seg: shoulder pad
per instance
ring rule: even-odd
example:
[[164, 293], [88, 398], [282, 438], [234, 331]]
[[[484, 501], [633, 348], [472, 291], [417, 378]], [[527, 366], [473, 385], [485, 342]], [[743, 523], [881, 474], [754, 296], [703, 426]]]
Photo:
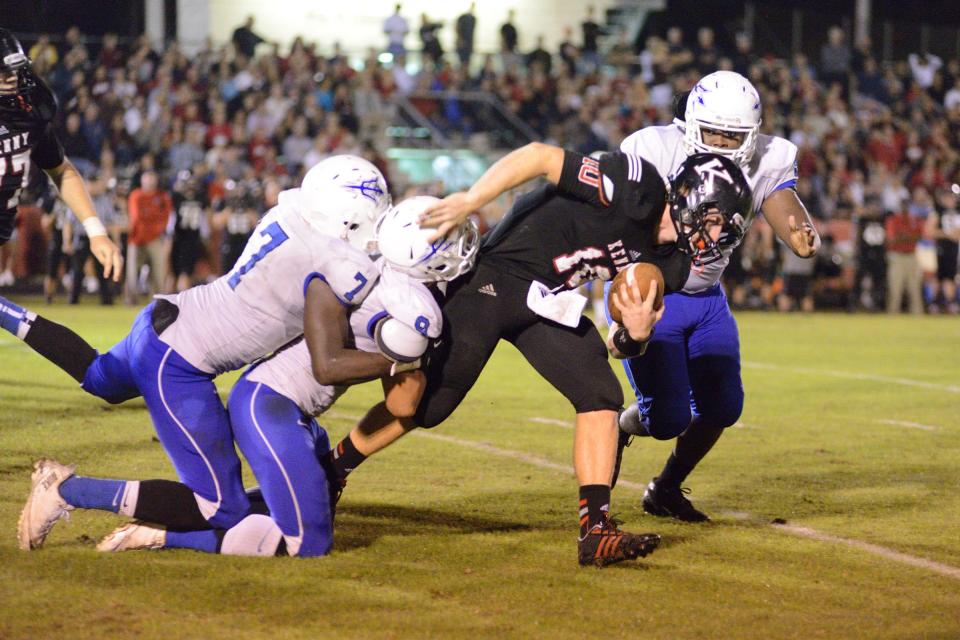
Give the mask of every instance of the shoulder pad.
[[392, 317], [409, 327], [430, 338], [438, 338], [442, 330], [442, 314], [438, 305], [433, 296], [424, 284], [384, 265], [378, 287], [378, 294], [385, 311]]
[[375, 285], [379, 276], [376, 266], [368, 255], [340, 240], [318, 234], [312, 241], [316, 244], [316, 254], [319, 258], [313, 274], [323, 279], [341, 302], [349, 306], [360, 305]]

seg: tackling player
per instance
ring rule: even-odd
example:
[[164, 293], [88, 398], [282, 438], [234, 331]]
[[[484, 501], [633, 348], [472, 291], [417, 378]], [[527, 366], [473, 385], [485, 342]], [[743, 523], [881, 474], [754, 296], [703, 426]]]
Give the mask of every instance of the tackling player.
[[54, 131], [53, 121], [57, 111], [56, 100], [48, 87], [33, 71], [19, 41], [9, 30], [0, 28], [0, 245], [5, 244], [12, 236], [21, 191], [28, 186], [31, 162], [43, 169], [56, 186], [62, 199], [82, 223], [90, 240], [90, 251], [103, 266], [104, 277], [119, 281], [123, 272], [123, 262], [120, 250], [109, 238], [105, 227], [98, 217], [81, 175], [67, 157]]
[[[426, 365], [427, 387], [414, 420], [400, 422], [403, 429], [438, 426], [455, 410], [477, 379], [501, 339], [508, 340], [575, 407], [574, 466], [580, 486], [578, 559], [581, 564], [600, 566], [648, 555], [661, 540], [656, 534], [632, 534], [621, 531], [608, 516], [611, 482], [617, 446], [616, 414], [623, 402], [622, 390], [607, 361], [605, 344], [592, 322], [581, 315], [584, 301], [570, 291], [590, 279], [608, 280], [629, 263], [641, 259], [659, 265], [669, 292], [679, 289], [687, 279], [691, 250], [695, 257], [715, 247], [721, 233], [737, 234], [740, 209], [749, 205], [749, 189], [735, 165], [721, 156], [702, 156], [695, 162], [716, 163], [739, 188], [745, 200], [736, 207], [718, 212], [668, 206], [663, 180], [650, 163], [625, 153], [606, 154], [598, 160], [542, 143], [532, 143], [501, 158], [467, 192], [452, 194], [426, 212], [423, 223], [438, 228], [438, 238], [504, 192], [542, 175], [551, 183], [519, 197], [510, 212], [484, 238], [475, 271], [453, 282], [444, 304], [444, 331]], [[624, 354], [637, 353], [650, 336], [660, 313], [652, 310], [655, 285], [644, 302], [635, 287], [632, 299], [624, 301], [626, 325], [612, 337], [618, 349]], [[342, 476], [404, 433], [395, 423], [387, 429], [391, 436], [378, 439], [354, 431], [339, 446], [334, 468]], [[682, 219], [679, 235], [673, 218]]]
[[[738, 330], [718, 280], [743, 235], [725, 235], [720, 238], [721, 253], [696, 259], [683, 287], [665, 297], [665, 313], [644, 355], [623, 362], [637, 399], [619, 418], [621, 431], [617, 460], [633, 434], [661, 439], [677, 438], [676, 446], [661, 473], [650, 482], [643, 499], [643, 507], [648, 513], [696, 522], [710, 519], [691, 504], [681, 490], [681, 484], [716, 442], [725, 428], [737, 422], [743, 406]], [[759, 133], [761, 114], [760, 96], [748, 79], [731, 71], [717, 71], [702, 78], [678, 107], [673, 125], [651, 126], [635, 132], [624, 140], [620, 150], [645, 158], [664, 176], [672, 176], [691, 154], [710, 152], [730, 158], [741, 167], [753, 190], [753, 207], [744, 213], [746, 227], [761, 212], [778, 237], [800, 257], [813, 257], [821, 242], [797, 193], [796, 145], [782, 138]]]
[[[234, 386], [228, 404], [233, 436], [260, 484], [260, 492], [270, 515], [252, 514], [229, 530], [171, 531], [139, 521], [121, 527], [105, 537], [97, 549], [105, 552], [145, 548], [187, 548], [224, 554], [269, 556], [281, 553], [303, 557], [326, 555], [331, 550], [333, 530], [327, 478], [323, 465], [330, 447], [325, 432], [313, 418], [330, 408], [346, 387], [319, 384], [310, 373], [311, 361], [307, 345], [301, 340], [249, 368]], [[433, 198], [411, 198], [386, 213], [377, 228], [386, 261], [379, 261], [380, 279], [360, 307], [350, 314], [350, 325], [358, 350], [388, 354], [406, 367], [415, 367], [430, 338], [439, 337], [443, 325], [440, 309], [424, 283], [450, 279], [472, 268], [478, 246], [478, 236], [474, 223], [466, 223], [454, 231], [441, 248], [422, 243], [408, 230], [416, 228], [416, 217]], [[375, 407], [365, 420], [412, 416], [423, 389], [422, 372], [410, 372], [383, 379], [386, 400]], [[75, 494], [86, 485], [113, 481], [74, 477], [70, 467], [61, 468], [74, 486], [65, 488], [65, 494]], [[45, 494], [49, 505], [63, 503], [56, 484], [37, 489], [34, 500]], [[126, 495], [128, 485], [116, 485], [115, 494]], [[402, 256], [398, 262], [390, 262], [392, 256]]]
[[[249, 502], [241, 484], [239, 459], [232, 446], [227, 414], [213, 384], [213, 377], [261, 359], [303, 334], [310, 350], [314, 375], [323, 384], [344, 384], [381, 377], [390, 370], [391, 363], [380, 356], [343, 348], [346, 308], [360, 305], [379, 275], [367, 254], [376, 218], [390, 203], [385, 181], [374, 165], [354, 156], [333, 156], [310, 169], [300, 188], [282, 192], [279, 204], [264, 217], [234, 270], [211, 283], [155, 300], [139, 314], [129, 335], [103, 355], [68, 329], [0, 298], [0, 324], [76, 379], [87, 392], [116, 404], [143, 395], [162, 444], [187, 490], [181, 492], [179, 484], [160, 480], [131, 484], [122, 504], [136, 517], [155, 522], [176, 522], [179, 528], [232, 527], [248, 514]], [[37, 547], [60, 514], [27, 504], [19, 533], [21, 548]], [[34, 486], [62, 481], [62, 469], [39, 462], [33, 475]], [[70, 504], [104, 503], [106, 484], [94, 494], [65, 496]]]

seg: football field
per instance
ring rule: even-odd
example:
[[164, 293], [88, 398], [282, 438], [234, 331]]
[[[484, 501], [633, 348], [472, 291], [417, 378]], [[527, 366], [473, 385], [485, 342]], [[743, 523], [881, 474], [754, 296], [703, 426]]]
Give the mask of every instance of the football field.
[[[137, 479], [174, 477], [140, 400], [113, 407], [82, 392], [73, 380], [3, 331], [0, 339], [0, 638], [441, 638], [512, 637], [737, 638], [960, 638], [960, 322], [955, 318], [740, 313], [746, 401], [744, 414], [689, 479], [693, 503], [715, 519], [703, 526], [648, 517], [639, 506], [644, 484], [659, 471], [673, 443], [636, 438], [627, 452], [612, 508], [630, 532], [660, 532], [664, 542], [652, 557], [599, 570], [577, 567], [577, 485], [571, 466], [573, 412], [560, 395], [534, 373], [514, 348], [504, 342], [467, 400], [446, 424], [432, 431], [413, 433], [354, 472], [338, 509], [334, 555], [322, 559], [234, 558], [181, 551], [98, 554], [93, 545], [122, 521], [111, 514], [78, 510], [54, 528], [43, 549], [28, 554], [16, 548], [16, 525], [35, 457], [51, 456], [87, 475]], [[136, 309], [44, 306], [31, 299], [20, 301], [76, 330], [101, 350], [125, 335]], [[381, 394], [377, 383], [352, 388], [321, 421], [336, 442]], [[219, 379], [224, 397], [236, 374]]]

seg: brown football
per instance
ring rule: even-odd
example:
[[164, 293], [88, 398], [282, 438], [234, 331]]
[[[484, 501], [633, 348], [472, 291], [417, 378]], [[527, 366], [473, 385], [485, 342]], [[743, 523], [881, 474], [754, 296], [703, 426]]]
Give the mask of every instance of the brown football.
[[662, 271], [654, 264], [640, 262], [631, 264], [619, 272], [612, 282], [607, 302], [609, 312], [613, 320], [619, 324], [623, 320], [620, 311], [613, 303], [613, 293], [618, 292], [622, 300], [630, 296], [628, 286], [636, 281], [641, 297], [646, 297], [652, 280], [656, 280], [658, 285], [653, 309], [658, 309], [663, 306], [664, 281]]

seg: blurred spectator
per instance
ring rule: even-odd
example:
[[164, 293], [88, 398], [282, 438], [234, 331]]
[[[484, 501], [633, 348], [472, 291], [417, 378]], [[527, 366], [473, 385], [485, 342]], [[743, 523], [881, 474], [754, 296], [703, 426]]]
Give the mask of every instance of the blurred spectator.
[[923, 89], [929, 89], [933, 83], [936, 71], [943, 67], [943, 62], [941, 58], [928, 52], [922, 52], [919, 54], [913, 53], [909, 54], [908, 59], [913, 78], [919, 87]]
[[235, 29], [231, 39], [238, 52], [248, 58], [252, 58], [255, 54], [256, 49], [259, 44], [267, 41], [253, 31], [255, 19], [253, 15], [249, 15], [243, 25]]
[[936, 312], [942, 310], [953, 315], [960, 313], [960, 302], [957, 298], [958, 259], [960, 259], [960, 215], [956, 184], [954, 188], [941, 190], [938, 195], [936, 209], [928, 218], [925, 230], [927, 236], [935, 242], [937, 259], [937, 271], [931, 298], [931, 311]]
[[544, 47], [544, 39], [543, 35], [537, 35], [536, 47], [527, 54], [526, 59], [526, 65], [532, 72], [538, 69], [545, 74], [550, 75], [552, 68], [552, 56]]
[[28, 55], [32, 62], [34, 72], [40, 75], [45, 75], [51, 71], [59, 60], [59, 55], [56, 49], [50, 42], [48, 34], [41, 34], [36, 42], [28, 51]]
[[849, 46], [846, 42], [846, 37], [842, 28], [835, 26], [828, 30], [828, 42], [821, 47], [820, 59], [820, 77], [825, 86], [829, 88], [831, 84], [837, 83], [847, 90], [851, 68], [852, 53]]
[[400, 14], [402, 7], [401, 3], [397, 3], [394, 9], [394, 13], [385, 19], [383, 27], [383, 31], [387, 36], [388, 42], [387, 51], [393, 55], [395, 61], [406, 55], [406, 49], [404, 43], [405, 38], [410, 29], [407, 20]]
[[509, 9], [506, 21], [500, 26], [500, 38], [501, 52], [503, 60], [503, 68], [508, 71], [518, 64], [518, 56], [517, 49], [519, 37], [517, 29], [513, 23], [515, 19], [515, 10]]
[[476, 25], [475, 8], [475, 2], [471, 2], [468, 10], [457, 18], [455, 26], [456, 34], [456, 41], [455, 45], [458, 58], [462, 67], [469, 68], [474, 49], [474, 34]]
[[149, 262], [153, 293], [163, 293], [168, 263], [167, 257], [169, 250], [165, 233], [173, 206], [170, 194], [158, 188], [158, 176], [152, 171], [145, 171], [140, 178], [141, 186], [130, 193], [128, 201], [129, 229], [125, 302], [135, 305], [140, 284], [140, 271], [145, 262]]
[[814, 308], [814, 301], [812, 293], [812, 277], [817, 261], [797, 257], [792, 251], [783, 251], [781, 270], [784, 276], [783, 288], [777, 298], [777, 307], [782, 313], [799, 309], [805, 312], [812, 312]]
[[434, 64], [439, 64], [443, 57], [443, 49], [437, 33], [444, 23], [440, 22], [432, 22], [426, 13], [422, 13], [419, 34], [422, 45], [422, 52], [425, 59], [430, 61]]
[[714, 30], [710, 27], [705, 26], [699, 29], [697, 35], [697, 46], [695, 52], [695, 65], [699, 73], [703, 75], [708, 74], [719, 68], [719, 64], [722, 53], [716, 44]]
[[901, 205], [894, 213], [888, 216], [885, 223], [887, 272], [887, 313], [900, 313], [905, 293], [908, 299], [910, 314], [921, 314], [923, 310], [922, 293], [922, 275], [916, 255], [916, 247], [923, 233], [924, 221], [910, 213], [906, 206]]
[[753, 49], [753, 43], [751, 37], [745, 32], [740, 31], [735, 35], [735, 52], [733, 56], [733, 70], [742, 75], [748, 76], [750, 67], [756, 62], [757, 57]]
[[882, 205], [879, 197], [872, 194], [866, 198], [856, 218], [856, 243], [855, 248], [856, 266], [852, 302], [856, 307], [874, 311], [882, 309], [886, 287], [886, 232]]
[[602, 32], [600, 25], [595, 20], [595, 5], [588, 5], [586, 11], [586, 17], [581, 24], [582, 38], [582, 44], [580, 48], [581, 56], [584, 64], [584, 68], [587, 73], [592, 73], [599, 65], [600, 61], [600, 57], [598, 45], [598, 39]]

